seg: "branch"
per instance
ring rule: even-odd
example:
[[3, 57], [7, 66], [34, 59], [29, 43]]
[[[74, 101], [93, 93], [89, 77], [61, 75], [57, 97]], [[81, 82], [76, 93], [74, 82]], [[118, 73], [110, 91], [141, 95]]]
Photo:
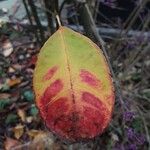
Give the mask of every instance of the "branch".
[[33, 0], [28, 0], [28, 2], [30, 6], [32, 13], [37, 24], [38, 29], [39, 29], [41, 40], [42, 44], [43, 43], [45, 38], [44, 39], [44, 34], [42, 26], [39, 18], [37, 12], [36, 8], [34, 4]]
[[48, 26], [51, 34], [53, 34], [55, 31], [54, 19], [54, 15], [51, 13], [54, 13], [52, 9], [51, 2], [52, 1], [44, 0], [45, 8], [45, 10], [47, 17]]
[[[29, 21], [31, 25], [32, 28], [33, 26], [33, 22], [32, 21], [30, 12], [28, 8], [26, 0], [23, 0], [23, 3], [28, 17]], [[38, 32], [34, 30], [34, 32], [38, 42], [39, 42], [39, 37], [37, 33]]]

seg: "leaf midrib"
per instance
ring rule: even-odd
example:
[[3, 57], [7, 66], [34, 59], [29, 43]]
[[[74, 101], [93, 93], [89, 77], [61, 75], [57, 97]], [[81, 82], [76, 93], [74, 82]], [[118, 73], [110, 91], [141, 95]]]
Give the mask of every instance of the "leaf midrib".
[[66, 62], [66, 66], [65, 64], [67, 72], [69, 76], [69, 82], [71, 93], [72, 102], [75, 103], [75, 96], [73, 82], [72, 78], [72, 74], [71, 65], [69, 64], [71, 64], [69, 60], [69, 59], [68, 55], [69, 57], [68, 51], [67, 44], [65, 40], [65, 38], [63, 34], [64, 31], [63, 30], [65, 29], [61, 28], [60, 27], [59, 32], [61, 37], [62, 45], [63, 48], [62, 49], [64, 50], [63, 54], [64, 52]]

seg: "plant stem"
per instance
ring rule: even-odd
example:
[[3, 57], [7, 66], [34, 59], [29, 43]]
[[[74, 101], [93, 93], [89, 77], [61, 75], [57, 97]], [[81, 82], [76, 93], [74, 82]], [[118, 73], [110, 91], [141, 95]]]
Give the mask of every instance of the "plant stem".
[[41, 44], [44, 42], [45, 38], [44, 39], [44, 34], [42, 26], [39, 18], [38, 15], [36, 8], [34, 4], [33, 0], [28, 0], [28, 2], [30, 6], [32, 13], [33, 16], [38, 27], [39, 33], [40, 31]]

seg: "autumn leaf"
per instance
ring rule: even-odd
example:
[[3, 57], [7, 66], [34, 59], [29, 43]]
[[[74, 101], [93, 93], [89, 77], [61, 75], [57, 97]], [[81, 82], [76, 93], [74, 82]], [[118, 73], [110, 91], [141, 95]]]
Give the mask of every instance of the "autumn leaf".
[[17, 112], [18, 116], [20, 117], [23, 122], [27, 121], [26, 120], [26, 115], [24, 110], [22, 109], [18, 109]]
[[31, 130], [30, 131], [29, 129], [28, 134], [30, 138], [35, 138], [41, 131], [33, 129]]
[[20, 145], [21, 143], [18, 141], [14, 139], [10, 138], [7, 137], [4, 143], [5, 150], [11, 150], [15, 147]]
[[36, 104], [40, 111], [41, 116], [45, 122], [47, 127], [54, 133], [60, 137], [66, 139], [73, 141], [76, 141], [84, 139], [90, 139], [101, 134], [105, 129], [108, 125], [110, 121], [114, 104], [114, 92], [113, 85], [108, 65], [102, 52], [97, 45], [93, 43], [90, 39], [72, 30], [65, 27], [60, 27], [58, 31], [52, 35], [44, 45], [41, 50], [39, 54], [34, 73], [33, 84], [34, 89], [36, 97]]
[[10, 55], [13, 51], [13, 49], [14, 51], [13, 46], [10, 40], [9, 39], [5, 40], [2, 44], [3, 51], [3, 55], [6, 57], [10, 56]]
[[52, 148], [56, 145], [54, 145], [55, 143], [53, 139], [52, 139], [48, 133], [40, 131], [39, 133], [38, 131], [38, 133], [35, 137], [33, 141], [29, 146], [29, 149], [37, 150], [41, 150], [50, 149], [54, 150], [54, 148]]
[[16, 85], [20, 83], [21, 83], [21, 79], [19, 78], [15, 78], [17, 79], [9, 79], [7, 80], [7, 84], [11, 87]]
[[17, 126], [13, 128], [14, 135], [16, 139], [19, 139], [23, 134], [24, 130], [24, 126], [19, 124]]

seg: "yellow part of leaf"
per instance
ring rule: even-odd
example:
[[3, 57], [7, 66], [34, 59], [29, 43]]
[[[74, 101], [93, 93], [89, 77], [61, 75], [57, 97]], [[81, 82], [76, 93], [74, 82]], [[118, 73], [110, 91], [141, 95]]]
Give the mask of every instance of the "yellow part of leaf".
[[[36, 101], [40, 100], [44, 92], [48, 86], [58, 79], [62, 79], [64, 84], [64, 88], [59, 94], [52, 98], [51, 102], [53, 102], [60, 97], [65, 96], [71, 97], [71, 94], [74, 93], [76, 101], [80, 101], [80, 95], [81, 91], [90, 91], [94, 95], [101, 99], [108, 107], [109, 111], [112, 111], [112, 107], [114, 103], [114, 91], [112, 83], [112, 80], [110, 76], [110, 72], [104, 56], [102, 52], [97, 45], [92, 42], [91, 40], [84, 36], [65, 27], [60, 27], [60, 29], [51, 36], [41, 49], [36, 66], [33, 83], [36, 97]], [[94, 88], [80, 81], [83, 80], [79, 77], [81, 70], [86, 70], [90, 72], [101, 82], [101, 86]], [[58, 66], [59, 68], [55, 75], [51, 80], [43, 80], [44, 75], [47, 73], [49, 69], [54, 66]], [[111, 100], [108, 98], [112, 96]]]

